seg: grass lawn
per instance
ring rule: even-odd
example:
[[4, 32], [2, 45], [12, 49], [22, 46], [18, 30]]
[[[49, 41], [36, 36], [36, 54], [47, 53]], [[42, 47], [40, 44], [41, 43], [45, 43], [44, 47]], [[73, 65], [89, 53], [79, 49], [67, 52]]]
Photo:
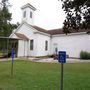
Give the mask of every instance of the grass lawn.
[[[60, 90], [60, 64], [58, 63], [42, 63], [26, 61], [20, 61], [22, 60], [18, 61], [19, 60], [15, 61], [14, 62], [14, 75], [12, 79], [11, 76], [11, 62], [9, 61], [4, 62], [0, 62], [0, 90]], [[64, 90], [90, 90], [90, 63], [80, 63], [76, 64], [75, 63], [71, 64], [65, 64], [64, 71]]]

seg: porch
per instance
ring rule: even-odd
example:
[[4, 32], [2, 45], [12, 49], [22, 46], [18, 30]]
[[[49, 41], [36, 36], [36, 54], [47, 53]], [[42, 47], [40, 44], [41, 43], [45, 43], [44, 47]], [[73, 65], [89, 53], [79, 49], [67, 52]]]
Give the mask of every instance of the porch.
[[3, 58], [7, 58], [11, 57], [11, 49], [14, 48], [15, 56], [16, 57], [17, 57], [18, 45], [18, 39], [11, 38], [7, 37], [0, 37], [0, 58], [2, 59]]

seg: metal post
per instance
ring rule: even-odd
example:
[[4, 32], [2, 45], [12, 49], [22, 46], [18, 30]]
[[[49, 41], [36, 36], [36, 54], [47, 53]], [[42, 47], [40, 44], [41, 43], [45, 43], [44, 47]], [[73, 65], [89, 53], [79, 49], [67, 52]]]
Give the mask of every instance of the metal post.
[[14, 49], [12, 48], [11, 54], [12, 58], [12, 62], [11, 69], [11, 75], [13, 78], [13, 70], [14, 58]]
[[9, 54], [8, 50], [9, 38], [5, 39], [7, 40], [7, 45], [6, 43], [7, 47], [7, 61], [8, 59], [8, 52]]
[[27, 60], [29, 56], [29, 41], [27, 39]]
[[61, 85], [60, 90], [63, 90], [63, 63], [61, 63]]
[[13, 78], [13, 61], [14, 61], [12, 57], [12, 61], [11, 70], [11, 75]]
[[25, 39], [24, 41], [24, 59], [25, 57]]

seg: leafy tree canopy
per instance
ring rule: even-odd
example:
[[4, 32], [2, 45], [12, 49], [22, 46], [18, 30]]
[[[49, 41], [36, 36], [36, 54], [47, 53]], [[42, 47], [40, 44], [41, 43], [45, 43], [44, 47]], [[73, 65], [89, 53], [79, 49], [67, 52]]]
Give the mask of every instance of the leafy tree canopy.
[[1, 5], [0, 10], [0, 36], [9, 36], [11, 34], [12, 30], [13, 29], [18, 25], [14, 24], [11, 24], [10, 22], [12, 18], [11, 19], [12, 14], [10, 13], [8, 8], [11, 6], [9, 2], [7, 1], [9, 0], [2, 0], [0, 4]]
[[82, 29], [90, 29], [90, 0], [60, 0], [63, 2], [62, 7], [66, 14], [66, 18], [64, 22], [64, 28], [63, 26], [64, 31], [66, 34], [71, 32], [73, 30], [79, 31], [77, 30]]

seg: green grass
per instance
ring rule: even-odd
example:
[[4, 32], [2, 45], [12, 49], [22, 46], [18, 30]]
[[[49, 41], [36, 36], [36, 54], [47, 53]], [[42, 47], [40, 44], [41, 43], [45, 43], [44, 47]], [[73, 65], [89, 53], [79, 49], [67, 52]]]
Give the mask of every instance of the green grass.
[[[12, 79], [11, 74], [11, 63], [10, 61], [4, 62], [0, 62], [0, 90], [60, 90], [60, 64], [58, 63], [42, 63], [26, 61], [18, 61], [18, 60], [14, 62], [14, 75]], [[72, 64], [65, 64], [64, 67], [64, 90], [90, 90], [90, 63], [81, 63], [75, 64], [76, 63]]]

